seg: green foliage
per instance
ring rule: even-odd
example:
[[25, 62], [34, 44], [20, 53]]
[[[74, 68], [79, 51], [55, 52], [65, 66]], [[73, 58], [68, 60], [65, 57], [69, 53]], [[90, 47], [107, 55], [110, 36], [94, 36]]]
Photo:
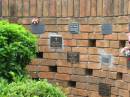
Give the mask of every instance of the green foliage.
[[26, 79], [22, 79], [24, 80], [19, 80], [11, 83], [9, 84], [4, 80], [0, 80], [0, 93], [1, 97], [66, 97], [65, 95], [58, 86], [55, 86], [49, 83], [45, 80], [35, 81], [36, 80]]
[[26, 65], [30, 63], [31, 60], [34, 56], [36, 52], [36, 37], [21, 25], [10, 23], [6, 21], [0, 21], [0, 77], [2, 77], [8, 80], [8, 81], [12, 81], [15, 76], [21, 76], [25, 74], [25, 69]]

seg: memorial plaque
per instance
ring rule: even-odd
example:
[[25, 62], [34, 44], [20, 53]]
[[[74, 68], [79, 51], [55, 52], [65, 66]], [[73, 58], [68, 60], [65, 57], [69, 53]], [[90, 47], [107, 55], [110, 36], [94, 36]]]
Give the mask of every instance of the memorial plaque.
[[61, 35], [50, 35], [50, 48], [60, 49], [63, 48], [63, 39]]
[[34, 34], [42, 34], [45, 30], [45, 25], [43, 24], [38, 23], [40, 24], [31, 24], [31, 29]]
[[130, 56], [128, 56], [127, 59], [127, 68], [130, 69]]
[[79, 63], [79, 52], [68, 52], [67, 55], [67, 61], [73, 64]]
[[107, 84], [103, 83], [99, 83], [99, 94], [102, 96], [110, 96], [111, 94], [111, 86]]
[[73, 22], [69, 24], [69, 31], [73, 34], [79, 34], [80, 32], [80, 28], [79, 23], [75, 22]]
[[103, 24], [102, 27], [102, 34], [112, 34], [112, 25], [110, 24]]
[[108, 65], [112, 64], [112, 55], [106, 54], [102, 54], [101, 57], [101, 64], [106, 65]]
[[129, 33], [130, 31], [130, 22], [129, 24]]

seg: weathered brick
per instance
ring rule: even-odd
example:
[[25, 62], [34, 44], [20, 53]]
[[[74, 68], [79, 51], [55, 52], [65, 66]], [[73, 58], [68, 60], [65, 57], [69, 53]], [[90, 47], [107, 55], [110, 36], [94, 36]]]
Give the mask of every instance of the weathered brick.
[[93, 70], [93, 76], [100, 77], [104, 77], [104, 78], [108, 76], [107, 74], [108, 72], [107, 71], [99, 70]]
[[82, 33], [78, 34], [74, 34], [73, 37], [75, 39], [88, 39], [88, 33]]
[[111, 87], [111, 94], [116, 95], [120, 94], [119, 93], [119, 89], [116, 87]]
[[57, 60], [57, 66], [70, 67], [72, 67], [72, 64], [68, 63], [67, 60]]
[[82, 89], [80, 89], [72, 88], [71, 93], [75, 95], [83, 96], [87, 96], [87, 91]]
[[111, 33], [113, 34], [104, 35], [104, 39], [114, 40], [118, 40], [119, 38], [118, 39], [118, 34], [116, 33]]
[[87, 86], [87, 90], [94, 91], [98, 91], [98, 85], [96, 84], [87, 84], [86, 88]]
[[77, 68], [72, 68], [72, 73], [76, 75], [85, 75], [86, 74], [85, 69]]
[[128, 40], [128, 37], [126, 33], [118, 33], [118, 40]]
[[119, 48], [119, 41], [110, 41], [110, 47], [113, 48]]
[[88, 62], [88, 68], [91, 69], [101, 69], [101, 64], [100, 63], [92, 62]]
[[128, 83], [121, 80], [117, 80], [115, 83], [115, 86], [121, 89], [123, 89], [127, 90], [128, 88]]
[[58, 67], [57, 69], [58, 73], [63, 73], [68, 74], [72, 74], [72, 68], [66, 67]]
[[76, 88], [82, 89], [86, 89], [87, 87], [86, 88], [87, 84], [88, 83], [84, 83], [78, 82], [76, 84]]
[[88, 40], [77, 40], [77, 46], [88, 46]]
[[80, 31], [83, 32], [92, 32], [93, 30], [92, 26], [90, 25], [80, 25]]
[[89, 62], [99, 62], [100, 60], [100, 59], [99, 55], [89, 55], [88, 58]]
[[87, 76], [74, 75], [71, 75], [71, 80], [74, 81], [86, 83], [87, 81]]
[[110, 45], [109, 46], [109, 41], [107, 40], [97, 40], [96, 43], [96, 47], [109, 47]]
[[94, 47], [88, 47], [88, 54], [94, 54], [94, 55], [99, 53], [98, 50], [98, 48]]
[[127, 82], [130, 82], [130, 75], [128, 74], [123, 74], [123, 80]]
[[103, 35], [99, 33], [89, 33], [89, 39], [103, 39]]
[[88, 55], [85, 55], [81, 54], [80, 56], [80, 60], [81, 62], [86, 61], [88, 61]]
[[56, 73], [55, 78], [59, 80], [70, 80], [70, 75], [68, 74], [64, 74]]
[[39, 78], [44, 78], [53, 79], [54, 77], [54, 73], [50, 72], [39, 72], [38, 74]]
[[87, 48], [83, 47], [72, 47], [72, 52], [80, 52], [80, 54], [84, 53], [82, 54], [87, 54], [88, 51]]
[[129, 97], [129, 91], [127, 90], [119, 89], [119, 96], [125, 97]]
[[76, 40], [64, 40], [64, 45], [67, 46], [76, 46]]

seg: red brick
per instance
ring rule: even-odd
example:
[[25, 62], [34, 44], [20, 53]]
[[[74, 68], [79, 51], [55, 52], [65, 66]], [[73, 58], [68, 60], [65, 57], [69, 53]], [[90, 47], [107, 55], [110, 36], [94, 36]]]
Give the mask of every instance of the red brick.
[[89, 90], [94, 91], [98, 91], [98, 85], [97, 84], [93, 84], [89, 83], [90, 84], [87, 84], [86, 88], [87, 86], [87, 90], [88, 90], [91, 91]]
[[125, 97], [129, 97], [129, 91], [127, 90], [119, 89], [119, 96]]
[[103, 35], [99, 33], [89, 33], [89, 39], [103, 39]]
[[80, 25], [80, 31], [83, 32], [92, 32], [93, 30], [92, 26], [90, 25]]
[[88, 40], [77, 40], [77, 46], [88, 46]]
[[79, 68], [72, 68], [72, 73], [78, 75], [85, 75], [86, 74], [85, 69]]
[[47, 39], [39, 39], [38, 41], [38, 45], [42, 46], [40, 45], [44, 46], [42, 45], [47, 46], [48, 46], [48, 44], [49, 40]]
[[82, 33], [78, 34], [74, 34], [73, 37], [75, 39], [88, 39], [88, 33]]
[[105, 35], [104, 34], [104, 39], [115, 40], [119, 39], [118, 36], [118, 34], [116, 33], [111, 33], [113, 34]]
[[67, 46], [76, 46], [76, 40], [64, 40], [64, 45]]
[[50, 72], [39, 72], [38, 75], [40, 78], [46, 78], [50, 79], [54, 78], [54, 73]]
[[70, 80], [70, 75], [68, 74], [63, 74], [57, 73], [55, 76], [56, 79], [61, 80]]
[[66, 54], [64, 53], [44, 53], [44, 58], [53, 59], [66, 59]]
[[91, 69], [101, 69], [101, 64], [99, 63], [93, 62], [89, 62], [88, 64], [88, 68]]
[[88, 58], [89, 62], [99, 62], [100, 60], [99, 55], [89, 55]]
[[109, 47], [109, 41], [107, 40], [97, 40], [96, 43], [96, 47]]
[[88, 54], [98, 54], [99, 52], [98, 53], [98, 48], [94, 47], [89, 47], [88, 50]]
[[58, 67], [57, 69], [58, 73], [63, 73], [68, 74], [72, 74], [72, 68], [66, 67]]
[[121, 80], [117, 80], [115, 83], [115, 87], [119, 87], [117, 88], [128, 90], [128, 83]]
[[87, 96], [87, 94], [88, 94], [86, 90], [80, 89], [72, 88], [71, 93], [75, 95], [83, 96]]
[[118, 33], [118, 40], [128, 40], [128, 37], [126, 33]]
[[67, 60], [57, 60], [57, 66], [70, 67], [72, 67], [72, 64], [68, 63]]
[[71, 34], [67, 32], [59, 32], [60, 35], [62, 35], [63, 39], [72, 39], [72, 34]]
[[88, 51], [87, 48], [83, 47], [72, 47], [72, 52], [78, 52], [82, 53], [87, 54]]
[[81, 54], [80, 57], [80, 61], [88, 61], [88, 55], [84, 54], [86, 55]]
[[110, 47], [113, 48], [119, 48], [119, 44], [120, 46], [119, 41], [110, 41]]
[[104, 78], [108, 76], [107, 73], [107, 71], [99, 70], [93, 70], [93, 76], [100, 77], [104, 77]]
[[117, 72], [127, 73], [127, 67], [123, 65], [117, 65]]

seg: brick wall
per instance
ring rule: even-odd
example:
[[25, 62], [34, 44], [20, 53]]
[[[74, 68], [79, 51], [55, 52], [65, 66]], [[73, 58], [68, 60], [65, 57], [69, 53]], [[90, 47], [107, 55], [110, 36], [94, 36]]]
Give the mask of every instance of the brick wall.
[[[2, 16], [1, 18], [9, 18], [10, 16], [14, 16], [18, 17], [18, 23], [24, 24], [26, 27], [30, 28], [31, 21], [33, 16], [37, 16], [40, 17], [40, 22], [45, 24], [45, 31], [40, 36], [38, 42], [38, 49], [37, 58], [33, 60], [31, 64], [27, 66], [28, 70], [30, 74], [33, 78], [47, 78], [50, 82], [54, 83], [58, 83], [63, 86], [67, 88], [68, 97], [103, 97], [102, 93], [107, 94], [111, 93], [109, 97], [130, 97], [130, 70], [127, 66], [127, 58], [120, 53], [120, 49], [124, 47], [124, 46], [128, 46], [127, 36], [126, 35], [129, 31], [129, 27], [130, 19], [129, 15], [130, 11], [129, 9], [130, 4], [130, 0], [25, 0], [27, 1], [21, 0], [15, 0], [12, 3], [11, 0], [2, 0]], [[55, 32], [63, 37], [63, 43], [64, 49], [50, 49], [49, 44], [50, 37], [48, 36], [53, 33], [51, 32]], [[68, 25], [73, 21], [80, 23], [80, 34], [71, 34]], [[79, 63], [72, 63], [67, 60], [67, 56], [68, 52], [79, 52]], [[112, 24], [112, 34], [105, 35], [101, 33], [102, 31], [102, 24]], [[101, 54], [110, 54], [112, 58], [111, 63], [106, 65], [101, 64]], [[15, 9], [11, 9], [13, 4]]]

